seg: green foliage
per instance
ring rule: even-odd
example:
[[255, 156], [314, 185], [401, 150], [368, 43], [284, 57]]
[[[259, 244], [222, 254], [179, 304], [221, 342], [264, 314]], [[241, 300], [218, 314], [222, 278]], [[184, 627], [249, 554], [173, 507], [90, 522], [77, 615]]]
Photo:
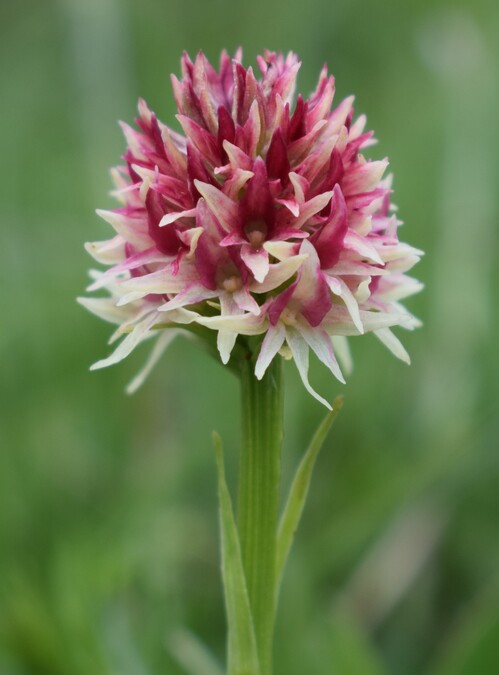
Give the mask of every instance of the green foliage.
[[313, 437], [295, 473], [284, 510], [279, 525], [277, 544], [277, 558], [276, 562], [278, 585], [278, 589], [302, 514], [310, 487], [313, 471], [317, 458], [329, 431], [335, 419], [343, 404], [343, 397], [337, 397], [333, 403], [332, 408], [318, 428]]
[[226, 484], [222, 446], [220, 438], [217, 434], [212, 434], [215, 446], [218, 480], [218, 488], [220, 523], [222, 542], [222, 574], [224, 586], [228, 631], [228, 675], [256, 675], [260, 673], [255, 635], [242, 559], [238, 533], [234, 517], [231, 498]]

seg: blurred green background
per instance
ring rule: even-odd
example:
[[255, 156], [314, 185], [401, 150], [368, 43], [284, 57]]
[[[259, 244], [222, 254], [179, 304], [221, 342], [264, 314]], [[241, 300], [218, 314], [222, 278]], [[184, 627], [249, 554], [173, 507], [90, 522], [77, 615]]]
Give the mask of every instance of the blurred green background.
[[[142, 390], [130, 399], [123, 389], [147, 356], [141, 350], [118, 367], [90, 374], [89, 365], [106, 354], [110, 328], [74, 303], [85, 287], [90, 263], [82, 242], [109, 237], [109, 228], [94, 215], [94, 207], [112, 207], [108, 167], [118, 163], [125, 144], [115, 120], [133, 121], [137, 97], [143, 96], [164, 121], [171, 123], [174, 110], [168, 73], [178, 73], [181, 50], [204, 50], [211, 59], [242, 44], [248, 65], [263, 48], [297, 51], [303, 61], [298, 87], [307, 95], [326, 60], [337, 79], [337, 100], [352, 93], [380, 141], [372, 156], [390, 156], [405, 240], [428, 252], [415, 272], [427, 289], [408, 304], [426, 325], [403, 339], [414, 361], [410, 369], [394, 359], [372, 336], [352, 341], [355, 370], [344, 388], [314, 364], [312, 378], [320, 392], [331, 398], [342, 390], [347, 402], [319, 461], [308, 506], [285, 580], [276, 641], [276, 675], [496, 675], [499, 671], [499, 360], [497, 356], [498, 227], [499, 11], [495, 0], [442, 1], [358, 0], [254, 0], [245, 4], [223, 0], [0, 0], [0, 272], [2, 297], [0, 427], [0, 675], [216, 675], [202, 644], [222, 662], [225, 624], [220, 584], [214, 460], [209, 435], [215, 427], [225, 440], [229, 477], [234, 488], [239, 428], [238, 383], [190, 341], [178, 339]], [[292, 366], [288, 369], [284, 476], [287, 481], [323, 410], [304, 391]]]

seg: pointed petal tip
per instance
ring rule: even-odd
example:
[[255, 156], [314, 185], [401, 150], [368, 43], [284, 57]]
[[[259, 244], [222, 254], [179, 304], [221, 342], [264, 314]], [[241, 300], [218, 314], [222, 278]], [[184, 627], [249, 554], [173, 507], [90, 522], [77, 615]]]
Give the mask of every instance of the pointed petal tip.
[[107, 359], [103, 359], [96, 362], [90, 366], [89, 370], [91, 371], [95, 371], [103, 368], [106, 367], [107, 363], [106, 364]]

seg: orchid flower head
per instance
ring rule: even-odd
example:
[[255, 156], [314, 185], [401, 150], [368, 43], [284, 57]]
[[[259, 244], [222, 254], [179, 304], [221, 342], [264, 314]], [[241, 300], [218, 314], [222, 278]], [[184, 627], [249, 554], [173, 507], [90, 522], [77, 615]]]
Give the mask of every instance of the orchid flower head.
[[106, 289], [106, 297], [79, 298], [83, 306], [118, 327], [111, 341], [122, 338], [112, 355], [93, 365], [94, 369], [117, 363], [148, 338], [157, 338], [149, 361], [129, 389], [137, 388], [176, 334], [194, 328], [216, 332], [216, 342], [222, 363], [229, 363], [235, 344], [259, 335], [255, 374], [260, 379], [273, 359], [283, 355], [293, 359], [308, 391], [326, 405], [308, 382], [309, 350], [313, 351], [339, 381], [345, 381], [338, 360], [348, 369], [347, 337], [372, 331], [397, 357], [409, 362], [408, 354], [390, 328], [397, 326], [411, 330], [419, 323], [400, 302], [421, 289], [421, 284], [407, 275], [422, 253], [398, 239], [399, 220], [391, 203], [391, 177], [385, 175], [388, 160], [367, 160], [362, 151], [374, 143], [372, 131], [365, 131], [366, 116], [354, 119], [353, 96], [334, 106], [335, 82], [325, 66], [309, 99], [294, 96], [300, 62], [293, 53], [285, 55], [267, 51], [257, 58], [258, 74], [242, 65], [240, 50], [233, 59], [224, 51], [217, 70], [200, 51], [194, 60], [184, 53], [181, 61], [182, 79], [171, 76], [180, 132], [163, 124], [141, 99], [135, 128], [122, 124], [127, 144], [122, 164], [113, 171], [118, 209], [97, 212], [115, 230], [112, 239], [87, 244], [87, 251], [108, 270], [94, 273], [90, 291]]

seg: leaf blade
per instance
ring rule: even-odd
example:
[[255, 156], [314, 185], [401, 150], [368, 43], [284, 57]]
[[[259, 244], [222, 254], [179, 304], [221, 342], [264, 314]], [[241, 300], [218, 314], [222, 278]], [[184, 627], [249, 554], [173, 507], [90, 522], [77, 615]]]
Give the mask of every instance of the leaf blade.
[[226, 483], [222, 444], [219, 435], [214, 432], [213, 439], [215, 450], [218, 480], [219, 514], [221, 533], [222, 561], [222, 575], [224, 588], [228, 627], [228, 675], [260, 675], [260, 667], [258, 659], [255, 635], [241, 553], [240, 543], [234, 516], [231, 497]]
[[289, 491], [288, 498], [280, 522], [278, 531], [276, 564], [278, 584], [276, 588], [279, 588], [283, 573], [293, 541], [295, 533], [298, 527], [304, 508], [314, 467], [321, 448], [331, 427], [343, 405], [343, 396], [339, 396], [333, 402], [332, 409], [326, 416], [317, 429], [297, 469]]

